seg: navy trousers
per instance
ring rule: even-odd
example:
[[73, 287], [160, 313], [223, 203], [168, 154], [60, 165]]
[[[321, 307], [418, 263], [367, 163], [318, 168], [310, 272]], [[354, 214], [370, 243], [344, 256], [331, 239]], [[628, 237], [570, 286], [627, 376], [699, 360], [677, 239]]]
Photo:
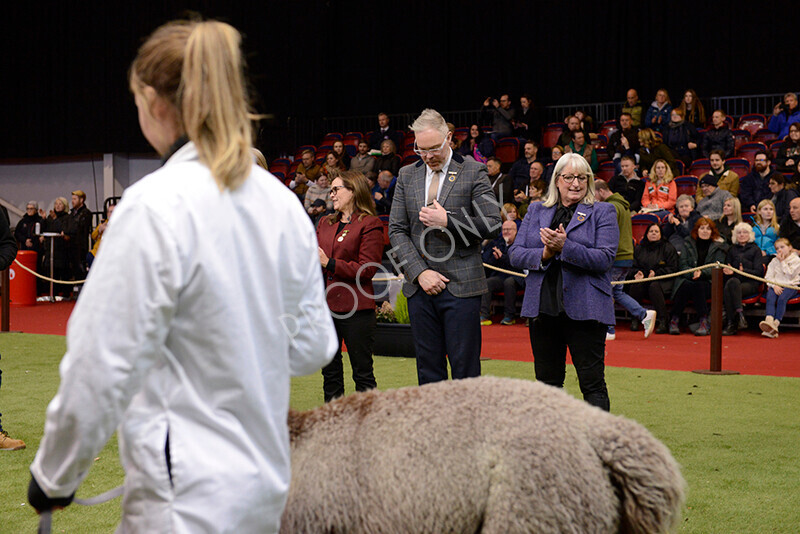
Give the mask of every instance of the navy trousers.
[[442, 293], [432, 296], [419, 289], [408, 301], [412, 335], [414, 339], [419, 385], [448, 379], [447, 358], [450, 362], [452, 378], [456, 379], [481, 376], [480, 359], [481, 345], [480, 314], [481, 296], [457, 298], [446, 289]]

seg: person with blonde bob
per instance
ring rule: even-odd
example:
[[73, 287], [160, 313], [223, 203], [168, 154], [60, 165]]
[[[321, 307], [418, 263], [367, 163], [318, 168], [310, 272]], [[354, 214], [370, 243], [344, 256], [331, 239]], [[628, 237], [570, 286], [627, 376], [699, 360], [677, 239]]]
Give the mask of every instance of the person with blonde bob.
[[733, 271], [730, 266], [748, 274], [760, 277], [764, 275], [761, 250], [754, 242], [755, 236], [752, 228], [748, 223], [740, 222], [733, 227], [733, 245], [727, 250], [726, 261], [727, 266], [722, 270], [725, 276], [723, 302], [726, 313], [726, 324], [722, 332], [723, 335], [735, 335], [739, 329], [747, 329], [747, 322], [744, 316], [742, 298], [746, 296], [750, 297], [755, 295], [759, 292], [760, 282]]
[[666, 161], [662, 159], [658, 159], [653, 164], [649, 174], [649, 180], [645, 185], [642, 197], [642, 203], [643, 210], [652, 212], [663, 210], [670, 211], [674, 209], [677, 198], [677, 187], [673, 180], [673, 173]]
[[732, 197], [725, 200], [723, 207], [723, 212], [721, 217], [717, 223], [718, 230], [720, 234], [727, 243], [733, 243], [733, 230], [735, 226], [743, 221], [741, 209], [741, 202], [737, 197]]
[[329, 361], [336, 349], [336, 335], [324, 297], [313, 226], [290, 190], [253, 163], [251, 123], [239, 34], [231, 25], [213, 21], [176, 21], [160, 27], [141, 46], [128, 75], [143, 134], [164, 160], [163, 166], [126, 190], [104, 237], [103, 247], [70, 319], [58, 393], [48, 407], [43, 439], [31, 468], [29, 501], [40, 513], [68, 505], [107, 440], [117, 429], [122, 463], [126, 471], [120, 532], [277, 532], [290, 481], [288, 417], [290, 376], [313, 373]]
[[604, 376], [604, 357], [607, 326], [615, 323], [611, 285], [611, 270], [620, 240], [615, 208], [609, 203], [596, 201], [594, 177], [587, 161], [580, 154], [568, 153], [559, 158], [543, 202], [531, 204], [508, 254], [513, 267], [529, 270], [521, 315], [530, 318], [530, 336], [537, 380], [561, 388], [565, 379], [566, 349], [570, 351], [584, 398], [589, 403], [605, 410], [610, 410], [610, 402]]

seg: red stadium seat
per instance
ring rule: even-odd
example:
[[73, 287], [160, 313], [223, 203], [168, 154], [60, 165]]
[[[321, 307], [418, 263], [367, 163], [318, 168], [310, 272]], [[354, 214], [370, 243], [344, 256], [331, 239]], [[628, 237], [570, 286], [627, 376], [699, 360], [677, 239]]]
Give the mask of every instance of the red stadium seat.
[[551, 149], [557, 144], [560, 137], [563, 131], [563, 123], [550, 123], [545, 129], [543, 133], [542, 140], [542, 147], [547, 149]]
[[688, 169], [687, 174], [697, 177], [698, 179], [704, 174], [710, 171], [710, 163], [708, 159], [703, 158], [703, 159], [694, 160]]
[[465, 127], [460, 127], [455, 129], [454, 134], [454, 138], [462, 142], [466, 140], [468, 138], [469, 132], [469, 128]]
[[295, 150], [294, 159], [296, 161], [300, 160], [302, 157], [302, 153], [306, 150], [311, 150], [312, 152], [316, 152], [316, 147], [313, 145], [301, 145]]
[[777, 157], [778, 151], [783, 142], [783, 140], [773, 140], [769, 145], [769, 149], [771, 150], [772, 154], [772, 160], [774, 161]]
[[413, 164], [414, 164], [421, 159], [418, 155], [412, 153], [411, 155], [404, 156], [401, 162], [401, 167], [402, 167]]
[[733, 148], [736, 150], [743, 144], [751, 141], [751, 135], [749, 131], [742, 129], [736, 129], [731, 132], [734, 138], [735, 147]]
[[767, 129], [760, 129], [752, 137], [753, 141], [756, 141], [764, 143], [768, 143], [774, 140], [778, 139], [778, 135], [774, 132]]
[[603, 123], [598, 133], [604, 135], [608, 138], [618, 129], [617, 125], [616, 120], [608, 120]]
[[326, 134], [319, 144], [322, 145], [332, 145], [334, 141], [340, 140], [339, 141], [343, 140], [343, 134], [336, 132], [331, 132]]
[[746, 143], [739, 147], [736, 156], [742, 158], [746, 158], [752, 166], [754, 160], [755, 154], [760, 151], [768, 151], [767, 146], [762, 142], [749, 142], [751, 143]]
[[495, 149], [495, 156], [504, 163], [513, 163], [519, 158], [519, 140], [514, 137], [507, 137], [505, 138], [501, 138], [497, 143]]
[[698, 177], [691, 175], [682, 175], [674, 178], [678, 195], [687, 194], [691, 196], [695, 196], [698, 185]]
[[725, 162], [726, 166], [732, 171], [736, 173], [740, 178], [745, 176], [750, 172], [751, 162], [745, 158], [737, 157], [735, 158], [728, 158]]
[[600, 163], [598, 173], [597, 171], [596, 177], [608, 183], [616, 174], [615, 167], [614, 163], [610, 161], [605, 161], [607, 162]]
[[744, 114], [739, 120], [737, 128], [740, 129], [747, 130], [752, 137], [758, 130], [767, 128], [767, 122], [766, 117], [762, 114]]

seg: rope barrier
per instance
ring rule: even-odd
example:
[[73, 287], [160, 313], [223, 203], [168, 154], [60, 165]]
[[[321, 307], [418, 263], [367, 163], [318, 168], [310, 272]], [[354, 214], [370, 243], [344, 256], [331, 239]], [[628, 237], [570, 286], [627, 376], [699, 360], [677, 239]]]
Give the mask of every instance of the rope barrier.
[[71, 284], [73, 285], [78, 284], [82, 284], [86, 282], [86, 280], [67, 281], [59, 280], [44, 276], [34, 271], [22, 264], [16, 259], [14, 261], [19, 267], [28, 272], [34, 276], [43, 280], [50, 282], [62, 284]]

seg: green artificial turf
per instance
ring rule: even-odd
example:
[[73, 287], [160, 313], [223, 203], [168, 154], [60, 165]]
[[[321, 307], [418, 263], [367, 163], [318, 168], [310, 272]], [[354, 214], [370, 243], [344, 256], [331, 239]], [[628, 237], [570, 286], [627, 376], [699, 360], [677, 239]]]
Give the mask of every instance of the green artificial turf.
[[[683, 372], [607, 368], [607, 375], [613, 412], [638, 420], [668, 445], [679, 462], [689, 485], [689, 497], [681, 531], [694, 533], [799, 532], [800, 517], [800, 379], [751, 376], [709, 376]], [[0, 451], [0, 533], [35, 532], [37, 517], [26, 503], [29, 468], [40, 439], [46, 406], [58, 387], [57, 366], [65, 348], [64, 337], [24, 334], [0, 334], [3, 377], [0, 401], [4, 427], [12, 436], [25, 440], [29, 447], [23, 451]], [[90, 508], [74, 505], [55, 514], [53, 532], [112, 532], [119, 519], [119, 500]], [[124, 478], [113, 439], [98, 456], [93, 468], [78, 492], [79, 497], [93, 496], [120, 484]], [[414, 360], [379, 357], [375, 359], [375, 372], [379, 387], [384, 389], [416, 384]], [[291, 403], [295, 409], [306, 409], [322, 404], [322, 378], [319, 374], [293, 380]], [[483, 361], [483, 374], [533, 379], [533, 363]], [[579, 396], [575, 374], [569, 369], [566, 387], [571, 394]], [[349, 368], [345, 368], [349, 393], [352, 389]]]

